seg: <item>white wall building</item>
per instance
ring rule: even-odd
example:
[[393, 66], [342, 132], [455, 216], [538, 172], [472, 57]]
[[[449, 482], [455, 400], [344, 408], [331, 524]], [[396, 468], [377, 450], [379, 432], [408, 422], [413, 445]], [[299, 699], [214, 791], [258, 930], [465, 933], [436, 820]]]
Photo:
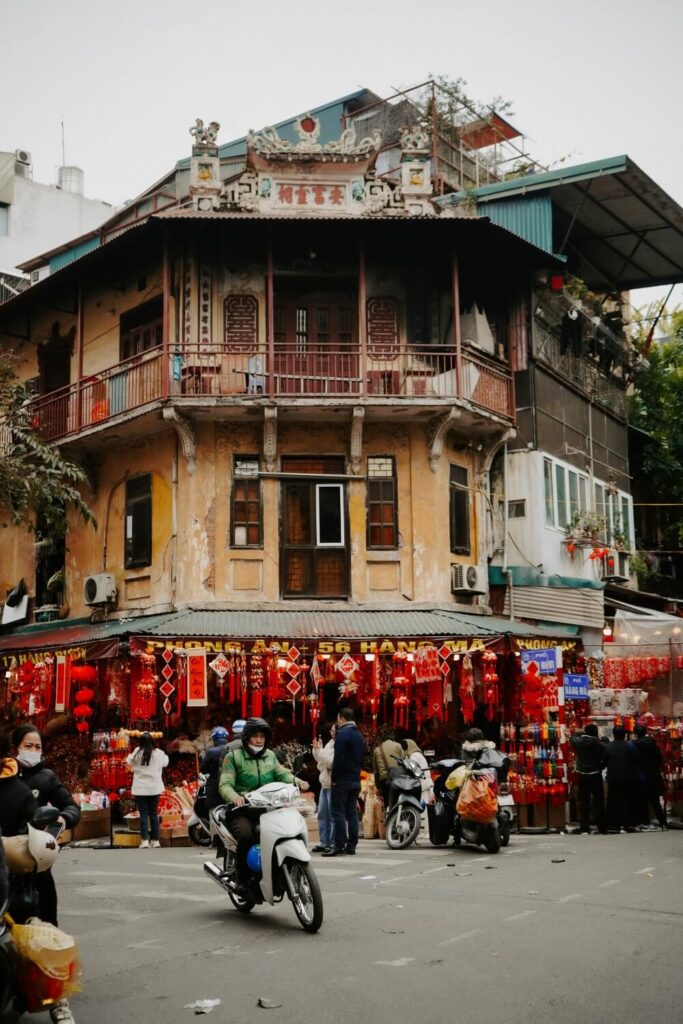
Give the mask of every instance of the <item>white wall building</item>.
[[[23, 149], [13, 152], [0, 152], [0, 275], [20, 276], [19, 265], [30, 259], [92, 230], [104, 222], [112, 214], [112, 206], [100, 200], [86, 198], [83, 193], [84, 174], [78, 167], [60, 167], [58, 174], [58, 183], [53, 185], [44, 184], [32, 180], [31, 155]], [[43, 276], [48, 272], [46, 268], [39, 273]]]

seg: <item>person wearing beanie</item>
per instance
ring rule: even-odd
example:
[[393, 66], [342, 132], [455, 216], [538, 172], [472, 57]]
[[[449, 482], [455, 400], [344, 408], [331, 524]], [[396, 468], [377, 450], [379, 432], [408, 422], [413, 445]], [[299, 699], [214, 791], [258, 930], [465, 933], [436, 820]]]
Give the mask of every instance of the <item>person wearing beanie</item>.
[[588, 723], [581, 734], [571, 734], [570, 741], [576, 756], [575, 769], [578, 781], [580, 825], [580, 834], [590, 834], [591, 800], [595, 808], [595, 818], [599, 832], [604, 835], [606, 830], [604, 790], [602, 772], [606, 763], [605, 746], [598, 737], [598, 728], [594, 723]]

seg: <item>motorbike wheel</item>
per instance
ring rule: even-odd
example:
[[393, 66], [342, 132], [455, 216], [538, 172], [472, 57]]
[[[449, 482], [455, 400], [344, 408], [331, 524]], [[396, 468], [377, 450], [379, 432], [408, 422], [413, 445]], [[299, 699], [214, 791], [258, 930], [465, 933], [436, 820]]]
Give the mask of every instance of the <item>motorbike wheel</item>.
[[502, 847], [508, 847], [510, 840], [510, 827], [509, 823], [507, 823], [500, 828], [500, 843]]
[[484, 845], [487, 851], [492, 854], [496, 854], [499, 853], [501, 846], [501, 836], [498, 829], [488, 829]]
[[188, 827], [188, 834], [190, 841], [196, 846], [206, 848], [211, 846], [212, 842], [210, 834], [201, 823], [197, 823]]
[[386, 843], [390, 849], [401, 849], [406, 847], [416, 840], [419, 834], [421, 823], [421, 813], [414, 807], [407, 805], [402, 808], [401, 822], [398, 821], [398, 808], [391, 812], [386, 822]]
[[231, 901], [236, 910], [240, 911], [242, 913], [249, 913], [254, 908], [255, 902], [249, 897], [242, 897], [230, 890], [228, 890], [228, 894]]
[[323, 920], [323, 902], [319, 882], [310, 864], [288, 858], [284, 861], [283, 868], [291, 886], [290, 895], [295, 913], [303, 929], [310, 933], [318, 932]]

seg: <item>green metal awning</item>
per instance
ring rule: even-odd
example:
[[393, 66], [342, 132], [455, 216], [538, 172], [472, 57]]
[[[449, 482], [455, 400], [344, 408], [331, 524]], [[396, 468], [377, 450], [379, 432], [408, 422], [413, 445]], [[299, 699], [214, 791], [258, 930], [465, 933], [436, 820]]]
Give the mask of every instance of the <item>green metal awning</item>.
[[425, 638], [490, 637], [508, 635], [519, 637], [550, 637], [567, 635], [567, 631], [560, 626], [550, 631], [492, 616], [469, 614], [436, 608], [431, 609], [382, 610], [378, 609], [343, 610], [186, 610], [162, 619], [146, 630], [129, 629], [132, 634], [172, 638], [206, 638], [221, 637], [237, 639], [343, 639], [373, 640], [379, 638]]
[[[587, 163], [515, 178], [436, 199], [443, 206], [476, 200], [477, 212], [551, 252], [566, 256], [573, 271], [593, 290], [638, 288], [683, 282], [683, 209], [625, 154]], [[552, 203], [552, 240], [548, 236], [542, 199], [546, 195]], [[528, 201], [527, 213], [520, 209], [520, 200]]]

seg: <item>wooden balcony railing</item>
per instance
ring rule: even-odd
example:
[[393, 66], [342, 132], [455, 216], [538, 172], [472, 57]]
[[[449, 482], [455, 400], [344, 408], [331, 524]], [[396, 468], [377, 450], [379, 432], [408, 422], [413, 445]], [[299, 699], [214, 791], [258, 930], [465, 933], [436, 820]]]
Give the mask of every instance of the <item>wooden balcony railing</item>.
[[[464, 398], [482, 410], [510, 419], [514, 416], [511, 372], [502, 364], [470, 348], [463, 349], [461, 391], [458, 395], [455, 352], [442, 346], [388, 346], [383, 352], [373, 348], [363, 356], [358, 345], [332, 347], [302, 343], [276, 346], [271, 368], [266, 351], [236, 353], [216, 347], [187, 347], [169, 356], [169, 397], [207, 396], [252, 399], [259, 396], [271, 398], [386, 398], [395, 400]], [[68, 436], [123, 413], [135, 411], [163, 398], [162, 349], [158, 347], [33, 401], [34, 424], [48, 441]]]

